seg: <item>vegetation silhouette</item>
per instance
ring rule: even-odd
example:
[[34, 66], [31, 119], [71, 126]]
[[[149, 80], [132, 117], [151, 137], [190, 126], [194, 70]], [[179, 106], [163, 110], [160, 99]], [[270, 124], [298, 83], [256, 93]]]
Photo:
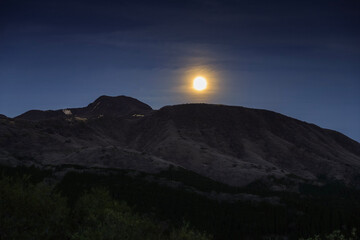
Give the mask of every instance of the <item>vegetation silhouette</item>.
[[18, 178], [14, 178], [3, 176], [0, 182], [0, 239], [24, 240], [37, 239], [46, 239], [97, 240], [101, 239], [106, 240], [163, 240], [167, 239], [172, 240], [208, 240], [213, 238], [209, 235], [193, 230], [186, 223], [177, 229], [173, 228], [166, 228], [161, 224], [148, 217], [134, 213], [130, 207], [124, 202], [120, 202], [113, 199], [110, 195], [108, 191], [102, 188], [95, 188], [81, 195], [72, 208], [67, 205], [67, 199], [63, 197], [51, 187], [42, 183], [35, 184], [30, 182], [28, 177]]
[[[100, 174], [95, 168], [92, 173], [78, 168], [66, 173], [62, 180], [50, 187], [42, 183], [52, 179], [50, 170], [46, 171], [31, 167], [20, 167], [14, 168], [2, 167], [4, 173], [1, 182], [1, 223], [1, 234], [16, 232], [8, 229], [35, 229], [32, 224], [43, 221], [30, 214], [37, 214], [51, 220], [41, 225], [53, 232], [47, 236], [60, 236], [51, 239], [61, 239], [62, 234], [75, 239], [88, 239], [92, 236], [99, 236], [106, 233], [110, 236], [119, 235], [115, 222], [124, 228], [124, 234], [131, 229], [150, 233], [149, 238], [154, 237], [158, 239], [176, 239], [184, 233], [190, 239], [206, 239], [210, 238], [205, 232], [212, 235], [216, 239], [239, 239], [243, 238], [258, 239], [265, 237], [276, 238], [286, 236], [290, 239], [311, 238], [316, 235], [327, 236], [337, 229], [345, 230], [360, 227], [360, 191], [335, 182], [330, 182], [323, 186], [301, 185], [298, 192], [272, 192], [260, 183], [242, 189], [223, 185], [183, 169], [171, 169], [167, 172], [151, 175], [127, 170], [117, 171], [113, 170]], [[256, 194], [261, 197], [274, 196], [280, 199], [278, 205], [262, 201], [217, 201], [188, 189], [201, 189], [204, 193], [225, 192], [231, 194], [245, 193]], [[165, 178], [183, 183], [183, 186], [171, 187], [148, 179]], [[29, 219], [31, 224], [25, 227], [15, 219]], [[21, 209], [33, 209], [33, 211], [11, 211], [21, 204]], [[31, 239], [18, 236], [11, 236], [15, 239]], [[57, 229], [67, 229], [58, 234]], [[137, 232], [129, 239], [136, 239]], [[48, 206], [41, 208], [40, 203]], [[34, 232], [42, 237], [41, 232]], [[51, 219], [59, 219], [53, 223]], [[55, 225], [47, 227], [51, 222]], [[42, 202], [36, 202], [40, 197]], [[41, 194], [33, 197], [32, 194]], [[104, 224], [95, 224], [97, 221]]]

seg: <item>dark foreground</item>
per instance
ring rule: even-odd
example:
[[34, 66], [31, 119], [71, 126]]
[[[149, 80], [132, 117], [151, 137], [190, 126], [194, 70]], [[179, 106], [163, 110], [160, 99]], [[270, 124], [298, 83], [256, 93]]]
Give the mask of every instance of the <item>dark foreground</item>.
[[[212, 239], [245, 239], [286, 238], [295, 239], [312, 236], [316, 234], [324, 235], [339, 229], [346, 233], [350, 234], [352, 228], [360, 229], [360, 192], [335, 182], [319, 187], [303, 184], [297, 193], [285, 192], [270, 192], [260, 183], [243, 188], [236, 188], [221, 184], [188, 171], [180, 169], [173, 169], [153, 175], [133, 171], [117, 170], [105, 172], [87, 171], [72, 165], [73, 171], [68, 171], [60, 182], [53, 177], [54, 170], [42, 170], [32, 167], [2, 168], [0, 188], [0, 218], [0, 239]], [[260, 200], [222, 200], [211, 198], [217, 192], [233, 195], [243, 193], [261, 196]], [[162, 178], [183, 183], [176, 187], [160, 183]]]

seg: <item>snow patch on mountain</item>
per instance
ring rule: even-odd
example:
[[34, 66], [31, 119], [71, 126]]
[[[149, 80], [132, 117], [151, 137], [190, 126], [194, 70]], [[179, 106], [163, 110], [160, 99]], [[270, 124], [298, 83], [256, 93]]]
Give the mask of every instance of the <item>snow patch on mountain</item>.
[[72, 115], [72, 114], [71, 110], [67, 109], [64, 109], [62, 110], [64, 114], [68, 116], [71, 115]]

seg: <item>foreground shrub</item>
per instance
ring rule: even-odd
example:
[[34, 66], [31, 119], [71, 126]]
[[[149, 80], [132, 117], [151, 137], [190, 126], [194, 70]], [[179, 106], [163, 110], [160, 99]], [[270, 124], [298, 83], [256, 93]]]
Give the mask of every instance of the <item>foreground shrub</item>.
[[27, 178], [19, 179], [15, 180], [8, 177], [3, 177], [0, 181], [0, 239], [24, 240], [31, 239], [65, 239], [68, 227], [68, 209], [66, 205], [66, 200], [58, 194], [53, 192], [51, 188], [43, 184], [39, 184], [35, 185], [30, 183]]
[[145, 217], [141, 217], [134, 213], [132, 211], [125, 203], [120, 203], [112, 199], [107, 191], [102, 189], [93, 189], [91, 192], [84, 195], [79, 199], [74, 209], [73, 218], [74, 225], [79, 227], [76, 233], [72, 235], [72, 239], [81, 240], [85, 239], [90, 240], [100, 239], [107, 240], [114, 240], [118, 239], [125, 240], [143, 240], [141, 239], [157, 240], [162, 238], [162, 232], [159, 226], [155, 224]]
[[204, 233], [201, 233], [190, 228], [188, 223], [184, 223], [184, 225], [179, 229], [174, 229], [171, 234], [170, 236], [170, 240], [209, 240], [213, 238], [211, 236]]
[[355, 228], [353, 228], [350, 234], [346, 234], [341, 232], [340, 230], [336, 230], [329, 234], [322, 237], [320, 235], [316, 235], [312, 237], [308, 238], [300, 238], [300, 240], [358, 240], [359, 238], [358, 236]]
[[7, 177], [0, 178], [0, 239], [9, 240], [55, 240], [59, 239], [84, 240], [206, 240], [210, 238], [206, 235], [190, 229], [189, 225], [185, 224], [182, 228], [171, 230], [162, 228], [161, 225], [148, 218], [134, 213], [126, 203], [115, 201], [106, 190], [96, 188], [82, 195], [71, 209], [67, 205], [67, 200], [54, 191], [51, 187], [44, 184], [34, 184], [30, 183], [28, 178], [14, 179]]

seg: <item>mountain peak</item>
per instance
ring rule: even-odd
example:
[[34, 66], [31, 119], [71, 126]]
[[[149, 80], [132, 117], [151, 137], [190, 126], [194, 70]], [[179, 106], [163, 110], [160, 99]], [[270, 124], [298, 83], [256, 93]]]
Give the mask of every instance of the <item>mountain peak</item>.
[[117, 96], [111, 96], [103, 95], [99, 97], [98, 97], [93, 103], [89, 104], [89, 106], [93, 104], [103, 103], [114, 104], [134, 104], [146, 110], [151, 110], [152, 108], [148, 105], [134, 98], [127, 96], [123, 95]]
[[88, 105], [85, 109], [91, 114], [106, 115], [115, 116], [142, 113], [145, 111], [151, 111], [152, 109], [150, 106], [134, 98], [129, 97], [121, 95], [122, 96], [115, 96], [115, 97], [103, 95], [98, 98], [92, 103]]
[[35, 110], [31, 110], [15, 118], [34, 121], [39, 121], [43, 120], [64, 118], [69, 116], [73, 117], [90, 118], [96, 118], [104, 116], [118, 117], [121, 116], [127, 116], [135, 114], [143, 114], [153, 110], [149, 105], [148, 105], [134, 98], [126, 96], [109, 96], [103, 95], [98, 98], [93, 102], [86, 107], [80, 108], [73, 108], [63, 109], [52, 111], [53, 110], [45, 111]]

